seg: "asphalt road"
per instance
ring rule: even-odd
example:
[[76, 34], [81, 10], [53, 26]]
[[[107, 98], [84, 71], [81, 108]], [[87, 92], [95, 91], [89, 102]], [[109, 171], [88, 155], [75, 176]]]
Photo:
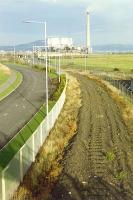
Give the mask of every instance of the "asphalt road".
[[[14, 69], [22, 73], [23, 77], [23, 81], [19, 87], [11, 94], [3, 100], [0, 103], [0, 148], [2, 148], [18, 131], [19, 130], [25, 125], [38, 110], [44, 102], [45, 100], [45, 73], [41, 71], [42, 72], [35, 71], [27, 68], [23, 68], [19, 66], [9, 65], [7, 66]], [[50, 81], [49, 87], [51, 88], [51, 83]]]

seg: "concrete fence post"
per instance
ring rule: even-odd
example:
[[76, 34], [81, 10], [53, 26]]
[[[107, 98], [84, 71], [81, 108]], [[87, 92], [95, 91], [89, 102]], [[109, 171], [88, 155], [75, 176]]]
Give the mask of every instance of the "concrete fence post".
[[2, 200], [6, 200], [5, 193], [6, 192], [5, 189], [5, 171], [3, 169], [2, 174]]
[[53, 114], [53, 107], [51, 113], [52, 111], [52, 121], [51, 119], [52, 123], [52, 127], [54, 123]]
[[35, 159], [35, 137], [34, 136], [35, 132], [32, 137], [32, 160], [34, 163]]
[[46, 122], [46, 131], [48, 135], [49, 129], [49, 115], [48, 113], [46, 120], [47, 124]]
[[43, 143], [43, 133], [42, 129], [43, 131], [43, 126], [41, 122], [40, 127], [40, 137], [41, 147]]
[[23, 161], [22, 148], [20, 150], [20, 179], [22, 183], [23, 180]]

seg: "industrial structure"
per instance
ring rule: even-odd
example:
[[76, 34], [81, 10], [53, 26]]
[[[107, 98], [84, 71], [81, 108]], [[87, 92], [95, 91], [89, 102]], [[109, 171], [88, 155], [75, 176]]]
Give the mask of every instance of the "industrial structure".
[[49, 37], [47, 43], [48, 43], [48, 47], [58, 49], [64, 49], [66, 47], [72, 48], [73, 46], [73, 42], [72, 38], [61, 38], [53, 37]]
[[90, 27], [90, 13], [87, 9], [86, 16], [87, 16], [86, 25], [86, 49], [87, 53], [92, 53], [91, 40]]

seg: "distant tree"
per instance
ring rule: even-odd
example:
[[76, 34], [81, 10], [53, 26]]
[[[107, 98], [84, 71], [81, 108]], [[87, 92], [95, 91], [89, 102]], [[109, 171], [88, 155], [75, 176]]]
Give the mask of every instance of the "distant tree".
[[68, 52], [72, 49], [68, 46], [67, 46], [63, 48], [65, 49], [63, 50], [66, 50]]

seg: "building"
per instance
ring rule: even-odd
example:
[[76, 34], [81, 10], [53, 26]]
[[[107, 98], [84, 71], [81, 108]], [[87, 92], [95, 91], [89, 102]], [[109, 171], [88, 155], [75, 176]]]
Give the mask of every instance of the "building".
[[48, 38], [48, 46], [51, 48], [59, 49], [58, 48], [64, 49], [66, 47], [72, 48], [73, 46], [73, 42], [72, 38], [61, 38], [52, 37]]

